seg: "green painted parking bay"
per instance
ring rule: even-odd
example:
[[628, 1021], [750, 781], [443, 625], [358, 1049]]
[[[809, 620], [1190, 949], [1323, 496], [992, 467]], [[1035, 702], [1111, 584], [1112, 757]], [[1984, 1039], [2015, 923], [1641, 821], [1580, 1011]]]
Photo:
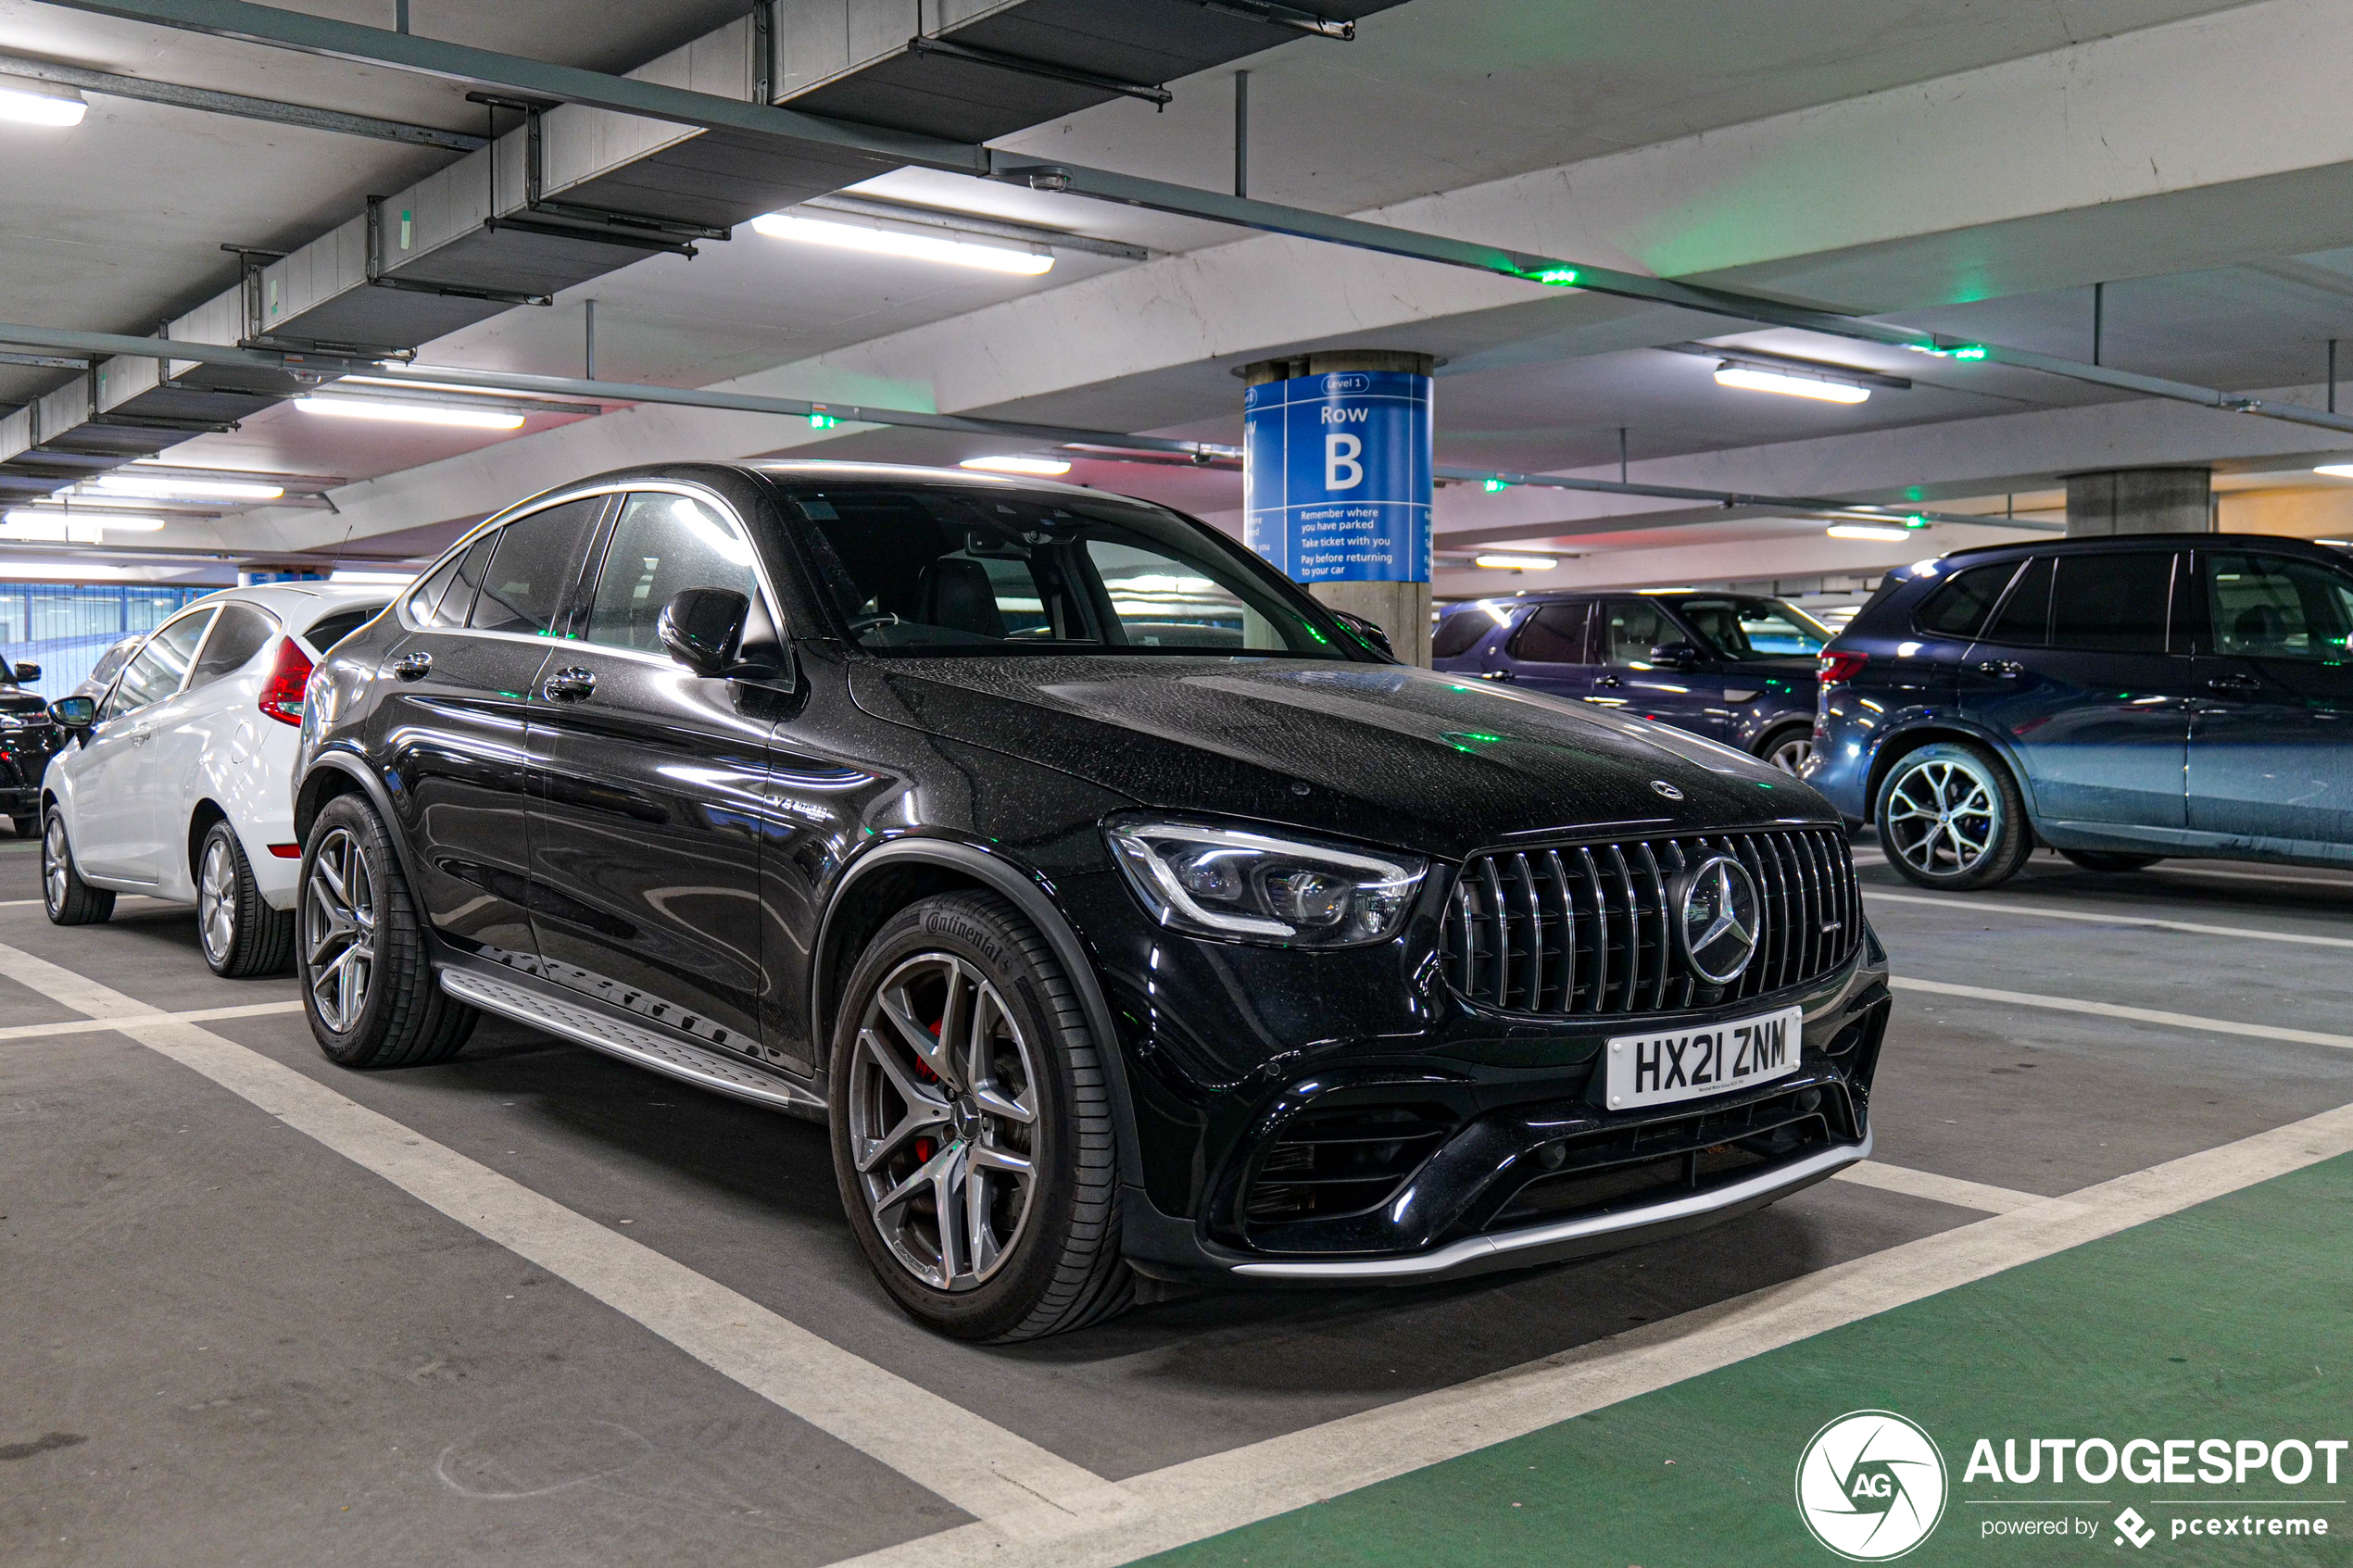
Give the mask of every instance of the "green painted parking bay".
[[[2314, 1452], [2309, 1478], [2287, 1486], [2260, 1461], [2242, 1484], [2200, 1481], [2197, 1440], [2319, 1443], [2353, 1437], [2353, 1155], [2334, 1159], [1521, 1437], [1150, 1559], [1172, 1568], [1248, 1563], [1433, 1568], [1822, 1564], [1838, 1561], [1806, 1531], [1794, 1499], [1799, 1457], [1818, 1430], [1845, 1412], [1875, 1409], [1904, 1415], [1933, 1437], [1947, 1472], [1947, 1501], [1938, 1528], [1902, 1560], [1907, 1564], [2108, 1562], [2353, 1563], [2353, 1451], [2336, 1449], [2336, 1485], [2327, 1484], [2327, 1451]], [[2008, 1440], [2023, 1471], [2034, 1439], [2189, 1440], [2175, 1484], [2083, 1483], [2071, 1466], [2055, 1486], [2049, 1449], [2032, 1485], [1964, 1478], [1978, 1438], [1999, 1465]], [[2123, 1540], [2114, 1521], [2129, 1507], [2140, 1517], [2145, 1548]], [[2026, 1533], [2028, 1521], [2068, 1521], [2066, 1535]], [[2133, 1453], [2134, 1474], [2164, 1459]], [[2292, 1476], [2300, 1456], [2279, 1456]]]

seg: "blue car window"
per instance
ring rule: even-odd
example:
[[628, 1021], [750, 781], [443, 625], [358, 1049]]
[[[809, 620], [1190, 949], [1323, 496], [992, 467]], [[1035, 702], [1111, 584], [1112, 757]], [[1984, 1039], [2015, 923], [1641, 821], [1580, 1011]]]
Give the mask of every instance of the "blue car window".
[[2339, 661], [2348, 658], [2348, 637], [2353, 637], [2353, 581], [2318, 563], [2282, 558], [2211, 553], [2204, 556], [2214, 649], [2220, 655], [2259, 659]]
[[1613, 666], [1649, 669], [1650, 649], [1675, 634], [1655, 603], [1643, 600], [1621, 600], [1609, 603], [1606, 613], [1604, 661]]
[[1747, 661], [1816, 655], [1831, 639], [1829, 630], [1787, 604], [1756, 596], [1682, 600], [1676, 607], [1681, 616], [1723, 659]]
[[1473, 605], [1455, 609], [1441, 621], [1432, 635], [1432, 655], [1433, 659], [1453, 659], [1466, 653], [1499, 623], [1484, 607]]
[[1976, 635], [1988, 612], [2019, 569], [2017, 561], [2006, 561], [1969, 568], [1952, 576], [1930, 594], [1916, 616], [1916, 627], [1925, 633], [1965, 638]]
[[1584, 644], [1588, 608], [1584, 603], [1544, 605], [1525, 621], [1507, 648], [1513, 659], [1526, 661], [1579, 664], [1585, 662]]
[[1989, 642], [2016, 646], [2039, 646], [2047, 643], [2052, 577], [2052, 557], [2035, 557], [2012, 587], [1984, 637]]
[[2051, 643], [2059, 647], [2102, 652], [2162, 654], [2166, 649], [2168, 610], [2171, 596], [2172, 551], [2137, 551], [2064, 557], [2057, 560], [2052, 601]]

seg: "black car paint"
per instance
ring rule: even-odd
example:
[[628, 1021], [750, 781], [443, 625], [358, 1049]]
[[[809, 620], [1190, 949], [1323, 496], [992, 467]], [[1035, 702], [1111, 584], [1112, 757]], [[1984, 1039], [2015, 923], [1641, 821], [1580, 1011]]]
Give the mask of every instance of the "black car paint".
[[[1807, 777], [1849, 821], [1868, 820], [1889, 767], [1912, 746], [1945, 738], [1973, 741], [1999, 756], [2016, 778], [2037, 837], [2057, 848], [2353, 865], [2353, 812], [2296, 814], [2298, 801], [2353, 799], [2353, 665], [2316, 660], [2260, 660], [2216, 657], [2196, 565], [2201, 551], [2249, 552], [2321, 564], [2353, 587], [2353, 565], [2343, 552], [2301, 540], [2242, 534], [2166, 534], [2055, 540], [1978, 547], [1893, 572], [1827, 651], [1868, 658], [1857, 676], [1823, 689]], [[1971, 635], [1944, 635], [1919, 623], [1922, 607], [1947, 579], [1971, 567], [2021, 566], [2039, 557], [2082, 560], [2154, 550], [2178, 558], [2167, 652], [2122, 653], [2015, 645], [1999, 634], [2018, 577]], [[2296, 744], [2317, 755], [2325, 778], [2288, 766]], [[2228, 746], [2237, 764], [2216, 786], [2215, 746]]]
[[1597, 611], [1616, 596], [1583, 594], [1530, 594], [1490, 602], [1502, 621], [1456, 657], [1433, 660], [1438, 670], [1526, 686], [1553, 696], [1592, 699], [1637, 717], [1675, 725], [1755, 755], [1765, 749], [1768, 738], [1810, 725], [1817, 709], [1818, 662], [1811, 656], [1735, 662], [1716, 657], [1704, 635], [1683, 619], [1678, 608], [1686, 598], [1723, 596], [1645, 594], [1640, 597], [1656, 606], [1698, 657], [1688, 667], [1633, 669], [1593, 662], [1590, 645], [1584, 664], [1533, 660], [1512, 652], [1516, 637], [1529, 618], [1547, 606], [1590, 605]]
[[[1333, 659], [1176, 655], [878, 657], [853, 643], [788, 521], [792, 470], [674, 464], [583, 483], [670, 482], [705, 489], [747, 522], [787, 635], [773, 680], [698, 680], [682, 668], [549, 639], [412, 632], [390, 613], [335, 648], [314, 678], [296, 815], [301, 833], [334, 789], [359, 787], [378, 805], [428, 916], [436, 962], [516, 971], [655, 1022], [822, 1094], [833, 997], [867, 932], [920, 892], [975, 882], [1006, 894], [1046, 933], [1104, 1036], [1121, 1122], [1126, 1253], [1151, 1273], [1213, 1276], [1251, 1255], [1224, 1203], [1284, 1108], [1352, 1085], [1395, 1084], [1471, 1117], [1517, 1118], [1521, 1135], [1483, 1127], [1485, 1167], [1425, 1172], [1430, 1203], [1466, 1223], [1543, 1126], [1636, 1127], [1692, 1110], [1609, 1115], [1592, 1097], [1593, 1066], [1606, 1035], [1645, 1026], [1620, 1015], [1594, 1024], [1486, 1012], [1454, 997], [1440, 976], [1436, 947], [1451, 864], [1498, 843], [1836, 821], [1813, 791], [1761, 763], [1662, 725], [1470, 679], [1401, 667], [1345, 640]], [[1140, 808], [1352, 839], [1433, 857], [1433, 872], [1402, 935], [1370, 947], [1314, 951], [1186, 937], [1155, 924], [1115, 871], [1101, 830], [1107, 816]], [[1883, 1020], [1885, 955], [1869, 939], [1850, 964], [1803, 987], [1806, 1077], [1720, 1098], [1725, 1110], [1826, 1085], [1859, 1138]], [[1307, 1252], [1414, 1249], [1434, 1238], [1406, 1223], [1385, 1235], [1294, 1237]], [[547, 671], [577, 661], [597, 666], [596, 696], [558, 711], [542, 688]], [[469, 669], [451, 643], [505, 646], [506, 670]], [[680, 882], [719, 890], [693, 919], [671, 897]], [[403, 682], [393, 662], [429, 645], [432, 675]], [[1677, 1025], [1759, 1011], [1755, 1001], [1673, 1019]], [[623, 690], [641, 712], [590, 718]], [[1305, 595], [1245, 557], [1312, 616]], [[1836, 1065], [1824, 1052], [1869, 1037]]]

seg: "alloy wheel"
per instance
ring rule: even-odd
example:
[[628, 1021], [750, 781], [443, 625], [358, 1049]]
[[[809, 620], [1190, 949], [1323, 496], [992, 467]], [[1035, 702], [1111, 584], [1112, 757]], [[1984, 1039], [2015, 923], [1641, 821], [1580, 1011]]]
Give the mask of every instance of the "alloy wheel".
[[1013, 1253], [1033, 1204], [1038, 1101], [1035, 1056], [1019, 1025], [990, 984], [953, 954], [919, 953], [897, 966], [877, 988], [861, 1022], [847, 1090], [851, 1158], [876, 1229], [898, 1261], [923, 1283], [946, 1291], [969, 1291], [988, 1280]]
[[1793, 776], [1801, 774], [1804, 767], [1813, 755], [1814, 747], [1811, 733], [1800, 731], [1774, 746], [1765, 758], [1770, 765]]
[[323, 839], [313, 857], [302, 900], [305, 965], [310, 995], [321, 1021], [337, 1035], [351, 1032], [367, 1005], [376, 960], [377, 913], [372, 878], [356, 835], [338, 826]]
[[45, 825], [43, 841], [43, 875], [47, 911], [54, 915], [64, 908], [69, 890], [69, 848], [61, 816], [52, 813]]
[[236, 937], [236, 872], [227, 839], [216, 835], [207, 844], [200, 866], [198, 884], [198, 909], [200, 936], [207, 958], [217, 967], [227, 962]]
[[1991, 782], [1962, 763], [1939, 757], [1907, 766], [1890, 784], [1884, 818], [1892, 851], [1927, 875], [1947, 878], [1963, 875], [1977, 868], [1993, 850], [2002, 828], [2000, 797]]

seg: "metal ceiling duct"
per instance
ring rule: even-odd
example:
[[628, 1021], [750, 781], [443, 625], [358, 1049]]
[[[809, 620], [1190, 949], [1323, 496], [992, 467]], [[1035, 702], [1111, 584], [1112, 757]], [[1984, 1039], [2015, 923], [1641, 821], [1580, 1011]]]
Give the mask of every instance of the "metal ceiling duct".
[[[593, 107], [498, 100], [524, 123], [281, 258], [251, 257], [240, 284], [167, 325], [170, 339], [374, 358], [396, 356], [517, 306], [548, 304], [556, 294], [657, 253], [687, 253], [754, 217], [839, 190], [883, 171], [871, 153], [673, 123]], [[746, 17], [626, 74], [635, 80], [974, 144], [1125, 95], [1166, 100], [1164, 83], [1306, 35], [1347, 37], [1353, 19], [1404, 0], [936, 0], [933, 31], [910, 38], [907, 0], [770, 0]], [[174, 361], [108, 359], [0, 422], [0, 498], [50, 494], [82, 478], [240, 420], [301, 390], [291, 373]]]

